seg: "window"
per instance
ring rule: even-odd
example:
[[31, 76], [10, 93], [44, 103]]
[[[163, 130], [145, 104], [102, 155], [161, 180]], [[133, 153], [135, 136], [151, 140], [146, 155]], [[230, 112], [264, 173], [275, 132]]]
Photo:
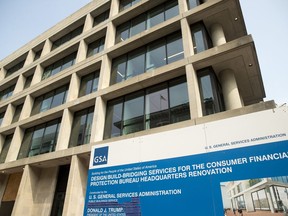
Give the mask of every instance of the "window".
[[193, 8], [198, 6], [199, 5], [203, 3], [203, 0], [187, 0], [188, 8], [189, 10]]
[[26, 129], [20, 150], [19, 152], [18, 159], [22, 158], [29, 157], [54, 151], [56, 145], [61, 119], [57, 119], [28, 129]]
[[88, 45], [87, 56], [88, 57], [89, 57], [98, 53], [102, 51], [104, 48], [105, 37], [101, 38], [100, 39], [93, 42]]
[[24, 66], [25, 60], [26, 59], [23, 60], [12, 67], [8, 69], [7, 69], [5, 77], [7, 77], [14, 73], [15, 72], [19, 70]]
[[4, 118], [5, 112], [1, 112], [3, 113], [0, 113], [0, 127], [2, 123]]
[[105, 139], [144, 130], [178, 122], [190, 119], [190, 112], [187, 87], [186, 79], [184, 76], [176, 79], [160, 84], [151, 87], [113, 100], [107, 102], [107, 110], [105, 128], [104, 137]]
[[142, 0], [120, 0], [120, 5], [119, 10], [120, 12], [128, 8], [141, 1]]
[[131, 20], [117, 27], [116, 36], [116, 43], [118, 43], [127, 39], [154, 26], [163, 22], [179, 14], [178, 4], [178, 0], [172, 0], [160, 5], [154, 9], [151, 10], [146, 13], [142, 14]]
[[68, 85], [64, 86], [63, 86], [45, 94], [38, 97], [34, 100], [34, 103], [32, 111], [32, 115], [38, 114], [38, 113], [46, 111], [62, 104], [65, 103], [68, 89]]
[[15, 84], [1, 91], [0, 92], [0, 101], [8, 98], [11, 96], [12, 96], [15, 86]]
[[18, 121], [23, 107], [23, 104], [19, 104], [21, 105], [16, 106], [14, 114], [12, 121], [12, 123], [13, 123]]
[[75, 52], [61, 59], [50, 65], [45, 68], [42, 76], [42, 80], [43, 80], [50, 77], [71, 66], [74, 65], [77, 53], [78, 52]]
[[65, 43], [74, 38], [82, 33], [84, 25], [81, 26], [71, 31], [60, 38], [53, 42], [52, 50], [55, 49]]
[[28, 86], [29, 88], [32, 82], [33, 76], [33, 74], [27, 77], [26, 78], [24, 86], [24, 89], [28, 88]]
[[110, 9], [108, 10], [107, 10], [104, 12], [100, 14], [94, 18], [93, 27], [103, 22], [109, 18]]
[[79, 111], [74, 113], [74, 118], [71, 135], [69, 147], [73, 147], [78, 146], [84, 144], [86, 144], [90, 142], [91, 130], [93, 120], [94, 108], [95, 107], [91, 107], [84, 110]]
[[203, 23], [198, 23], [196, 24], [191, 26], [192, 40], [193, 40], [194, 52], [195, 54], [206, 50], [212, 47], [212, 43], [210, 38], [207, 32]]
[[220, 84], [212, 68], [208, 68], [198, 71], [198, 77], [199, 89], [201, 97], [202, 107], [202, 111], [204, 116], [220, 112], [225, 110], [224, 106], [224, 102], [223, 98], [222, 91]]
[[121, 56], [113, 60], [112, 68], [112, 72], [110, 84], [114, 84], [128, 79], [141, 74], [149, 70], [157, 68], [181, 59], [183, 58], [183, 46], [182, 41], [181, 34], [177, 32], [171, 35], [165, 37], [145, 46]]
[[99, 74], [99, 70], [95, 72], [94, 72], [82, 77], [81, 80], [81, 84], [80, 88], [79, 97], [89, 94], [98, 90]]
[[35, 52], [34, 61], [35, 61], [41, 57], [42, 49], [40, 50]]
[[9, 135], [7, 135], [5, 139], [5, 141], [0, 154], [0, 163], [4, 163], [6, 159], [8, 152], [8, 151], [10, 147], [11, 141], [12, 143], [13, 134]]

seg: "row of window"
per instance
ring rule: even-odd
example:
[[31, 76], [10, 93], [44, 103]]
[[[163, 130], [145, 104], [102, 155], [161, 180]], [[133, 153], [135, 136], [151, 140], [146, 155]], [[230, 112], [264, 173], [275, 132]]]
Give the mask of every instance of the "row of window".
[[[123, 96], [107, 102], [104, 135], [104, 139], [119, 136], [183, 121], [190, 119], [190, 113], [188, 91], [186, 77], [184, 76]], [[49, 122], [26, 129], [18, 158], [22, 158], [54, 151], [58, 135], [61, 118]], [[199, 89], [204, 113], [209, 114], [222, 111], [223, 107], [223, 101], [221, 95], [221, 88], [211, 67], [197, 71], [200, 89]], [[71, 133], [69, 147], [85, 144], [90, 142], [91, 130], [94, 112], [94, 106], [74, 113], [74, 118]], [[64, 103], [66, 97], [68, 85], [66, 85], [36, 98], [33, 107], [32, 113], [40, 112]], [[97, 83], [99, 71], [97, 71], [82, 77], [81, 88], [82, 94], [87, 94], [97, 90]], [[0, 155], [5, 160], [11, 141], [10, 136], [6, 136], [5, 143]], [[17, 106], [13, 120], [15, 122], [19, 118], [23, 104]], [[4, 114], [0, 113], [0, 120], [3, 120]], [[206, 103], [209, 98], [209, 104]], [[215, 107], [219, 107], [218, 111]]]
[[[123, 55], [112, 60], [112, 69], [110, 83], [111, 85], [116, 83], [121, 82], [150, 70], [166, 65], [184, 58], [183, 44], [181, 32], [177, 32], [172, 34]], [[198, 23], [191, 26], [192, 40], [194, 47], [194, 52], [198, 53], [212, 47], [212, 43], [203, 23]], [[44, 68], [44, 71], [42, 75], [42, 80], [46, 79], [74, 65], [75, 63], [77, 52], [74, 52]], [[88, 46], [87, 53], [88, 57], [100, 52], [103, 50], [104, 46], [105, 36], [87, 45]], [[11, 96], [16, 85], [13, 85], [5, 89], [0, 92], [0, 101]], [[33, 74], [26, 78], [24, 89], [30, 86], [33, 76]]]
[[114, 84], [128, 79], [143, 73], [146, 71], [157, 68], [181, 59], [184, 57], [183, 48], [182, 37], [180, 32], [178, 32], [160, 39], [152, 43], [145, 46], [139, 48], [133, 51], [119, 57], [113, 60], [111, 77], [110, 84]]
[[167, 20], [178, 15], [179, 14], [178, 1], [179, 0], [173, 0], [165, 3], [159, 6], [128, 21], [122, 24], [117, 27], [116, 36], [116, 43], [118, 43], [125, 40], [158, 24], [162, 23]]
[[[167, 20], [179, 14], [178, 0], [172, 0], [166, 2], [151, 10], [117, 27], [116, 42], [120, 42], [127, 39], [132, 36]], [[84, 25], [82, 25], [72, 30], [63, 36], [54, 41], [52, 45], [52, 51], [67, 42], [79, 35], [83, 32]], [[101, 23], [109, 18], [110, 8], [102, 13], [94, 17], [93, 27]], [[122, 11], [141, 1], [139, 0], [121, 0], [119, 6], [119, 11]], [[25, 62], [25, 59], [11, 67], [7, 69], [5, 77], [9, 76], [23, 67]], [[191, 9], [203, 3], [203, 0], [187, 0], [188, 8]], [[40, 58], [43, 49], [35, 51], [34, 56], [34, 61]]]

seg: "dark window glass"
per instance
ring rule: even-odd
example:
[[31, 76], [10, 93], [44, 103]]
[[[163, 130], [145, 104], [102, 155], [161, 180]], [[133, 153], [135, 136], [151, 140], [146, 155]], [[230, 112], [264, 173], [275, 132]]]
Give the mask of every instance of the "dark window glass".
[[21, 147], [19, 152], [18, 159], [33, 156], [50, 152], [54, 151], [55, 149], [56, 144], [60, 125], [61, 119], [58, 119], [33, 127], [26, 130], [24, 136]]
[[45, 68], [42, 76], [42, 80], [43, 80], [58, 73], [63, 70], [73, 65], [74, 65], [76, 57], [77, 52], [75, 52], [61, 59], [50, 65]]
[[224, 111], [224, 106], [222, 92], [220, 84], [218, 81], [216, 76], [212, 69], [208, 68], [209, 69], [205, 69], [198, 71], [198, 79], [200, 91], [202, 106], [202, 111], [204, 116]]
[[116, 39], [116, 43], [123, 41], [124, 41], [130, 37], [130, 22], [127, 22], [117, 27]]
[[102, 51], [104, 48], [105, 37], [102, 38], [93, 42], [88, 45], [87, 57], [89, 57], [98, 53]]
[[141, 48], [143, 49], [137, 49], [139, 50], [129, 53], [128, 56], [127, 67], [126, 78], [125, 78], [126, 80], [130, 78], [138, 75], [144, 73], [145, 69], [145, 48]]
[[79, 111], [74, 114], [74, 118], [73, 123], [71, 134], [69, 147], [73, 147], [78, 146], [84, 144], [86, 144], [90, 142], [91, 130], [93, 118], [94, 111], [94, 107], [90, 107], [90, 108], [80, 111]]
[[22, 61], [18, 63], [12, 67], [8, 69], [7, 69], [5, 77], [7, 77], [15, 72], [19, 70], [24, 66], [25, 60]]
[[148, 28], [152, 28], [152, 27], [165, 21], [164, 8], [161, 4], [160, 6], [148, 12], [148, 16], [147, 25]]
[[24, 89], [28, 88], [28, 86], [29, 88], [32, 82], [33, 76], [34, 75], [31, 75], [27, 77], [26, 78], [24, 86]]
[[70, 165], [59, 166], [58, 176], [57, 179], [57, 183], [54, 196], [52, 208], [50, 216], [61, 216], [63, 211], [65, 198], [67, 185], [69, 175]]
[[168, 64], [179, 60], [184, 58], [184, 54], [183, 47], [182, 39], [179, 35], [175, 34], [177, 35], [173, 35], [167, 38], [167, 58]]
[[6, 136], [5, 141], [0, 154], [0, 163], [4, 163], [6, 159], [10, 146], [13, 136], [13, 134], [11, 135]]
[[168, 89], [167, 87], [168, 83], [163, 83], [162, 85], [158, 85], [154, 87], [147, 89], [145, 101], [146, 107], [145, 106], [146, 122], [146, 127], [147, 129], [161, 126], [166, 125], [170, 123], [169, 112], [169, 108]]
[[166, 3], [165, 6], [165, 20], [167, 20], [174, 17], [178, 15], [179, 13], [178, 1], [173, 0], [171, 1]]
[[178, 15], [179, 13], [178, 5], [178, 1], [176, 0], [171, 0], [173, 1], [165, 2], [166, 3], [160, 5], [153, 9], [134, 18], [129, 21], [122, 24], [117, 27], [116, 36], [116, 43], [118, 43], [127, 39], [141, 32], [145, 31], [145, 30], [163, 22], [169, 19]]
[[123, 98], [121, 98], [114, 100], [110, 101], [107, 103], [106, 118], [105, 129], [104, 134], [104, 138], [116, 137], [122, 135], [122, 127], [123, 123], [122, 119], [123, 111]]
[[187, 0], [188, 8], [189, 10], [196, 7], [204, 2], [202, 1], [204, 0]]
[[141, 1], [142, 0], [121, 0], [120, 2], [120, 6], [119, 11], [122, 11], [128, 8]]
[[5, 112], [1, 112], [3, 113], [0, 113], [0, 127], [2, 123], [4, 118]]
[[5, 89], [0, 91], [0, 101], [8, 98], [11, 96], [12, 96], [15, 86], [15, 84]]
[[148, 70], [160, 67], [166, 65], [166, 48], [165, 43], [166, 43], [165, 39], [161, 39], [163, 40], [159, 40], [152, 44], [147, 46], [146, 63], [146, 70]]
[[95, 71], [97, 72], [94, 72], [82, 77], [81, 79], [81, 83], [79, 95], [80, 97], [85, 95], [89, 94], [98, 90], [99, 75], [99, 71]]
[[124, 105], [123, 122], [123, 134], [128, 134], [143, 130], [144, 128], [144, 92], [138, 92], [131, 95], [126, 96], [125, 99]]
[[211, 44], [212, 44], [207, 32], [203, 24], [201, 23], [196, 24], [191, 26], [192, 37], [194, 48], [194, 52], [195, 54], [203, 51], [208, 49], [212, 47]]
[[14, 114], [12, 121], [12, 123], [13, 123], [18, 121], [23, 107], [23, 104], [19, 104], [21, 105], [16, 106]]
[[131, 27], [130, 34], [129, 36], [131, 37], [145, 30], [146, 28], [146, 22], [145, 24], [146, 18], [146, 14], [143, 14], [139, 16], [132, 20], [131, 21]]
[[58, 47], [72, 39], [77, 36], [81, 34], [83, 30], [84, 25], [81, 26], [71, 31], [65, 35], [53, 42], [52, 50]]
[[170, 83], [169, 90], [169, 95], [170, 101], [169, 99], [170, 115], [170, 122], [173, 123], [179, 122], [190, 119], [190, 112], [189, 103], [187, 82], [186, 81], [184, 76], [183, 78], [171, 81]]
[[113, 60], [111, 77], [110, 84], [114, 84], [125, 80], [143, 73], [146, 71], [160, 67], [178, 60], [183, 59], [183, 47], [181, 35], [179, 32], [158, 40], [146, 46], [138, 48], [138, 49], [128, 53]]
[[35, 61], [41, 57], [42, 49], [40, 50], [36, 52], [35, 51], [34, 61]]
[[45, 94], [38, 97], [34, 100], [34, 103], [32, 111], [32, 115], [38, 114], [38, 113], [46, 111], [62, 104], [65, 103], [68, 89], [68, 85], [61, 87]]
[[100, 14], [94, 18], [93, 26], [95, 26], [101, 23], [102, 22], [103, 22], [109, 18], [109, 16], [110, 10], [108, 10], [106, 11], [101, 14]]
[[119, 57], [114, 60], [113, 62], [111, 78], [111, 84], [112, 84], [124, 81], [126, 77], [126, 73], [127, 57], [126, 55]]
[[157, 127], [186, 120], [190, 119], [190, 113], [187, 86], [185, 77], [181, 77], [143, 90], [108, 102], [107, 107], [106, 119], [104, 135], [104, 139], [131, 133], [143, 130]]

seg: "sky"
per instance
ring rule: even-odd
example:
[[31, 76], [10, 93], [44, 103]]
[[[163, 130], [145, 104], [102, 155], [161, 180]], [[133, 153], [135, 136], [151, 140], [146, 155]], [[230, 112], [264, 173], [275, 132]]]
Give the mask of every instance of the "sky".
[[[254, 40], [263, 80], [266, 94], [264, 101], [274, 100], [278, 106], [288, 102], [288, 70], [285, 66], [285, 63], [288, 63], [288, 36], [288, 0], [240, 0], [240, 2], [248, 34], [251, 34]], [[1, 10], [0, 17], [0, 60], [11, 54], [18, 49], [33, 39], [90, 2], [92, 0], [0, 0], [0, 6]]]

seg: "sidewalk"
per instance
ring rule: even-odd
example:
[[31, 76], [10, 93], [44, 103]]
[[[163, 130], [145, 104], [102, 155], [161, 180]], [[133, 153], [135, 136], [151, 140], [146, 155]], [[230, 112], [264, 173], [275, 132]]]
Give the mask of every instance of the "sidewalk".
[[[283, 213], [272, 213], [269, 211], [261, 211], [251, 212], [247, 212], [243, 211], [243, 216], [283, 216]], [[238, 212], [236, 212], [236, 215], [233, 214], [233, 211], [227, 211], [226, 214], [227, 216], [239, 216]]]

